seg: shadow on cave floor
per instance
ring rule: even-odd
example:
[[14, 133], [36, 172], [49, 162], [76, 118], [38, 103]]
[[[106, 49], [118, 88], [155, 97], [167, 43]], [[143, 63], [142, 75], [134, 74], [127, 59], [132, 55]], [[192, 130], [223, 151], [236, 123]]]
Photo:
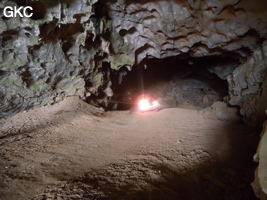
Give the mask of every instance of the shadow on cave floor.
[[[176, 145], [180, 145], [180, 140], [175, 145], [162, 140], [162, 147], [158, 144], [154, 146], [143, 146], [129, 155], [125, 154], [124, 158], [116, 160], [100, 169], [98, 168], [89, 170], [85, 173], [67, 181], [68, 182], [57, 187], [49, 188], [42, 194], [32, 199], [55, 199], [59, 198], [66, 199], [111, 200], [160, 200], [164, 199], [169, 200], [197, 200], [195, 199], [204, 200], [208, 199], [213, 200], [250, 200], [257, 199], [254, 195], [250, 184], [253, 180], [253, 176], [256, 165], [252, 160], [253, 155], [255, 151], [255, 144], [250, 144], [251, 140], [246, 136], [256, 131], [241, 124], [221, 123], [220, 127], [216, 127], [217, 123], [206, 130], [207, 134], [207, 138], [202, 138], [196, 134], [196, 138], [191, 141], [185, 141], [185, 148], [179, 150]], [[196, 147], [195, 140], [214, 140], [206, 147]], [[172, 140], [168, 132], [165, 137]], [[187, 145], [192, 145], [193, 147], [186, 148]], [[188, 127], [188, 132], [193, 131]], [[215, 132], [220, 129], [220, 133]], [[240, 139], [244, 139], [243, 143]]]
[[[187, 159], [192, 159], [190, 164], [184, 169], [181, 165], [175, 166], [177, 164], [165, 158], [153, 158], [159, 156], [152, 153], [146, 155], [142, 154], [140, 158], [120, 161], [101, 170], [97, 170], [91, 171], [76, 179], [70, 181], [62, 186], [52, 190], [47, 190], [43, 195], [44, 198], [48, 194], [55, 197], [58, 196], [64, 199], [73, 199], [118, 200], [122, 199], [127, 200], [183, 200], [204, 200], [208, 199], [213, 200], [250, 200], [257, 199], [254, 195], [253, 191], [250, 185], [254, 173], [255, 165], [251, 162], [239, 167], [233, 166], [229, 163], [221, 163], [204, 151], [197, 149]], [[158, 159], [163, 159], [161, 164], [154, 162]], [[34, 198], [39, 200], [41, 196]]]
[[[103, 171], [95, 171], [85, 175], [79, 179], [72, 180], [66, 188], [70, 187], [70, 193], [75, 194], [75, 192], [71, 189], [75, 188], [76, 191], [83, 192], [82, 198], [105, 199], [129, 199], [160, 200], [164, 199], [168, 200], [201, 199], [205, 200], [208, 199], [221, 200], [219, 199], [250, 200], [256, 199], [249, 185], [252, 180], [251, 177], [253, 173], [253, 169], [233, 169], [230, 167], [223, 166], [212, 159], [204, 161], [205, 157], [200, 164], [200, 166], [191, 166], [190, 168], [179, 171], [176, 169], [164, 164], [155, 165], [152, 163], [140, 163], [140, 160], [112, 165], [115, 171], [110, 173], [107, 169]], [[114, 179], [118, 178], [118, 173], [120, 177], [119, 180], [124, 179], [120, 184], [114, 184]], [[141, 174], [142, 177], [134, 178], [134, 174]], [[201, 153], [196, 155], [201, 155]]]

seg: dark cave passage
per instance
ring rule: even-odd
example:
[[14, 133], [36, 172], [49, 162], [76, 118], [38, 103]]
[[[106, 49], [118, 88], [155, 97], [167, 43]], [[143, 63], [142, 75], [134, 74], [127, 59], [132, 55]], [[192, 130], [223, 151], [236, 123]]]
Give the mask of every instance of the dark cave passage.
[[[232, 72], [238, 65], [238, 61], [234, 59], [215, 56], [209, 56], [211, 57], [182, 59], [178, 57], [173, 57], [162, 59], [153, 58], [146, 61], [144, 65], [140, 66], [134, 66], [131, 71], [124, 69], [115, 76], [113, 83], [114, 96], [112, 98], [109, 105], [109, 110], [124, 110], [131, 109], [135, 104], [135, 99], [142, 93], [151, 93], [161, 100], [161, 103], [166, 107], [180, 107], [198, 109], [202, 109], [212, 105], [215, 101], [223, 101], [224, 97], [228, 95], [228, 85], [225, 77]], [[123, 71], [123, 76], [118, 78], [118, 77]], [[116, 82], [117, 79], [121, 79], [121, 81]]]

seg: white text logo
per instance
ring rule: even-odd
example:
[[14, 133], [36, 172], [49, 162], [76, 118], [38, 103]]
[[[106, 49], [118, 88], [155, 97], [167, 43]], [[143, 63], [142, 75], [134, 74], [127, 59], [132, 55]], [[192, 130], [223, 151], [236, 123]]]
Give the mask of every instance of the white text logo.
[[[6, 6], [4, 9], [3, 13], [5, 17], [9, 18], [12, 17], [17, 17], [18, 14], [21, 17], [26, 17], [28, 18], [32, 16], [33, 14], [33, 8], [30, 6], [23, 7], [23, 6], [17, 8], [17, 7]], [[26, 11], [29, 10], [31, 11]]]

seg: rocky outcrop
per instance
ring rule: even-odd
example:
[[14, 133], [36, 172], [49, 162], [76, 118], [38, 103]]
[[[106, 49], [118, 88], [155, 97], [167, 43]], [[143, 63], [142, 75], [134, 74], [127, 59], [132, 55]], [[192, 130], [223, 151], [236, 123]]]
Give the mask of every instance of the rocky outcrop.
[[267, 43], [265, 42], [262, 47], [259, 47], [247, 61], [243, 64], [236, 68], [232, 74], [227, 77], [229, 85], [229, 103], [232, 105], [237, 105], [241, 108], [240, 112], [245, 117], [243, 118], [246, 123], [253, 125], [261, 125], [266, 119], [265, 111], [267, 108]]
[[258, 148], [257, 152], [254, 157], [255, 162], [259, 162], [259, 165], [256, 171], [255, 172], [255, 178], [253, 183], [252, 184], [253, 190], [254, 188], [255, 195], [261, 199], [262, 200], [267, 200], [267, 170], [266, 172], [267, 166], [267, 121], [266, 121], [263, 127], [263, 132], [262, 130], [261, 139]]
[[[5, 18], [1, 12], [0, 25], [1, 42], [0, 61], [0, 118], [7, 117], [12, 115], [18, 112], [39, 106], [53, 103], [59, 101], [67, 96], [83, 96], [87, 93], [86, 88], [96, 88], [94, 92], [97, 93], [99, 87], [105, 83], [103, 74], [102, 65], [109, 52], [107, 49], [109, 42], [105, 40], [103, 34], [108, 32], [108, 24], [104, 25], [105, 21], [94, 16], [94, 5], [98, 0], [84, 0], [86, 1], [74, 0], [70, 1], [64, 0], [42, 0], [38, 1], [20, 1], [18, 5], [23, 6], [29, 5], [33, 7], [34, 14], [32, 18]], [[11, 6], [18, 6], [15, 2], [5, 0], [0, 2], [0, 7]]]

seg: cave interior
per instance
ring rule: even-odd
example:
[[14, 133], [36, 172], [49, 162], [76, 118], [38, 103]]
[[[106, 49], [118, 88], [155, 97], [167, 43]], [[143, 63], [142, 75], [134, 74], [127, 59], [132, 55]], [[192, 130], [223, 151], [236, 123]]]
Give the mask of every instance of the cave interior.
[[[222, 101], [228, 95], [228, 87], [226, 79], [226, 75], [220, 77], [214, 73], [213, 68], [217, 66], [227, 68], [229, 74], [239, 65], [239, 61], [236, 59], [219, 56], [208, 56], [210, 57], [198, 58], [185, 58], [173, 57], [161, 59], [154, 58], [148, 59], [141, 65], [135, 66], [130, 71], [125, 67], [111, 75], [115, 79], [112, 81], [113, 85], [114, 96], [111, 100], [107, 110], [112, 110], [114, 103], [118, 102], [117, 110], [124, 110], [131, 109], [135, 106], [138, 95], [148, 92], [159, 98], [164, 106], [183, 107], [194, 109], [202, 109], [212, 105], [216, 101]], [[121, 80], [117, 77], [123, 70], [124, 74]]]
[[[1, 163], [4, 167], [1, 171], [0, 195], [5, 199], [56, 199], [203, 199], [255, 199], [267, 200], [267, 125], [266, 121], [267, 105], [267, 2], [263, 0], [206, 1], [190, 0], [155, 1], [151, 0], [134, 1], [130, 0], [1, 0], [0, 5], [1, 16], [0, 21], [0, 121]], [[13, 18], [6, 17], [3, 10], [8, 7], [28, 6], [32, 7], [33, 14], [30, 18], [17, 16]], [[145, 94], [157, 100], [159, 108], [145, 112], [139, 112], [138, 108], [140, 97]]]

